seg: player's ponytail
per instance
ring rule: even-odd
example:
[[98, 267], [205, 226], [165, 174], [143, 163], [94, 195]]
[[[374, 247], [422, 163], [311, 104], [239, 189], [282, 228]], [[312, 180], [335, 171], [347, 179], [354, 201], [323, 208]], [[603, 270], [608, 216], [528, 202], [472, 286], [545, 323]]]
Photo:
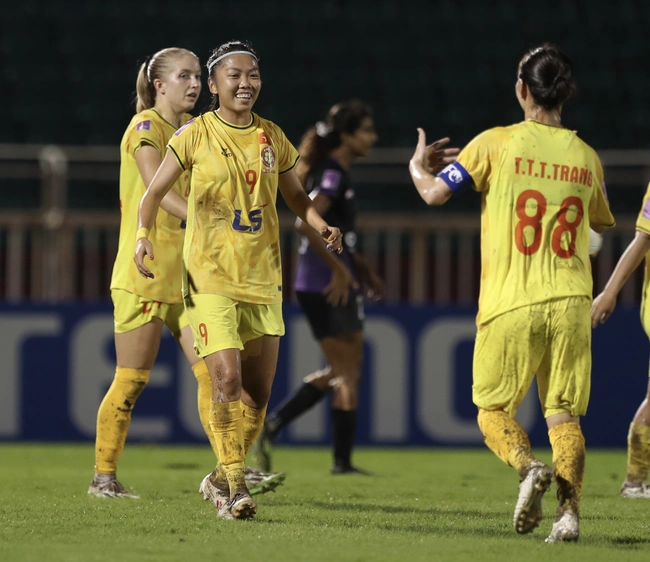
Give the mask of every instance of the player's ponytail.
[[530, 91], [536, 104], [548, 110], [555, 109], [559, 107], [574, 94], [576, 87], [571, 60], [566, 55], [552, 44], [545, 44], [526, 53], [520, 62], [518, 76], [526, 85]]
[[322, 121], [311, 127], [304, 134], [298, 147], [298, 151], [301, 157], [296, 168], [296, 172], [303, 186], [306, 186], [308, 178], [312, 172], [320, 167], [327, 159], [331, 151], [340, 145], [340, 135], [328, 128], [326, 124]]
[[159, 79], [163, 79], [172, 71], [173, 67], [172, 63], [174, 59], [182, 56], [189, 55], [194, 56], [198, 62], [198, 57], [192, 52], [186, 49], [180, 48], [166, 48], [157, 52], [152, 56], [148, 57], [140, 67], [136, 82], [136, 112], [139, 113], [144, 110], [154, 108], [156, 100], [156, 90], [154, 84], [154, 80]]
[[148, 57], [140, 67], [137, 78], [136, 85], [136, 112], [139, 113], [144, 110], [152, 108], [155, 104], [156, 92], [154, 87], [148, 76], [148, 69], [152, 57]]
[[303, 136], [298, 148], [301, 158], [296, 168], [296, 172], [302, 184], [306, 186], [308, 177], [325, 163], [331, 152], [340, 146], [342, 141], [341, 137], [342, 133], [354, 134], [361, 126], [365, 118], [372, 117], [372, 111], [368, 105], [358, 100], [349, 100], [335, 105], [330, 109], [324, 121], [320, 121], [309, 129]]

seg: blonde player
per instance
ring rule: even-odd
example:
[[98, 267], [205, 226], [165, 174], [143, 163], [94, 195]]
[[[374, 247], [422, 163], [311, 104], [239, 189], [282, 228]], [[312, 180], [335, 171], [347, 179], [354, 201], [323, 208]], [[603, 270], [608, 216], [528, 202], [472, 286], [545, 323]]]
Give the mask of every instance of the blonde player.
[[[101, 497], [121, 497], [136, 498], [116, 478], [117, 462], [124, 447], [135, 402], [147, 383], [158, 352], [163, 326], [167, 325], [184, 352], [197, 378], [200, 417], [209, 439], [213, 441], [209, 423], [211, 383], [205, 363], [197, 357], [193, 349], [193, 337], [183, 310], [181, 286], [181, 257], [184, 235], [182, 220], [186, 219], [189, 188], [189, 173], [181, 174], [163, 202], [164, 211], [158, 214], [151, 236], [160, 250], [154, 268], [157, 279], [153, 282], [141, 279], [133, 262], [138, 206], [141, 198], [164, 156], [167, 142], [176, 130], [192, 117], [187, 112], [193, 109], [201, 90], [199, 59], [190, 51], [178, 48], [167, 48], [156, 53], [141, 66], [137, 80], [136, 114], [125, 131], [121, 144], [120, 205], [122, 216], [118, 251], [111, 280], [111, 293], [114, 304], [114, 323], [117, 364], [115, 377], [98, 410], [95, 458], [95, 475], [87, 493]], [[248, 477], [255, 479], [255, 491], [265, 491], [283, 479], [283, 475], [271, 477], [252, 474]]]
[[[166, 156], [141, 202], [135, 261], [141, 274], [156, 283], [155, 266], [159, 257], [151, 231], [160, 201], [179, 178], [191, 170], [191, 184], [184, 255], [184, 292], [186, 309], [199, 356], [204, 358], [213, 382], [210, 421], [221, 464], [201, 482], [200, 490], [214, 502], [218, 517], [244, 519], [253, 517], [257, 509], [244, 480], [244, 461], [246, 453], [262, 427], [276, 367], [280, 335], [284, 333], [282, 314], [282, 282], [276, 197], [278, 188], [291, 209], [321, 234], [332, 250], [341, 251], [341, 232], [335, 227], [330, 228], [315, 210], [294, 170], [299, 155], [278, 126], [251, 112], [262, 87], [257, 55], [248, 43], [234, 41], [222, 45], [214, 51], [207, 64], [210, 91], [214, 96], [212, 110], [188, 123], [171, 138]], [[146, 255], [150, 261], [151, 269], [143, 262]]]
[[[503, 461], [516, 469], [521, 479], [513, 523], [518, 533], [530, 533], [542, 519], [542, 496], [556, 477], [559, 504], [548, 542], [575, 541], [579, 536], [579, 502], [584, 473], [585, 445], [578, 418], [586, 413], [590, 389], [591, 355], [590, 311], [592, 287], [589, 247], [590, 227], [599, 233], [615, 224], [605, 197], [602, 166], [594, 150], [561, 124], [561, 107], [575, 89], [571, 63], [561, 51], [548, 44], [527, 52], [519, 64], [515, 94], [524, 112], [525, 121], [511, 126], [491, 129], [474, 138], [453, 163], [435, 177], [430, 173], [429, 158], [438, 145], [425, 146], [425, 132], [419, 129], [419, 142], [409, 168], [419, 195], [430, 205], [441, 205], [468, 186], [482, 193], [482, 273], [473, 368], [473, 401], [478, 407], [478, 423], [488, 447]], [[527, 434], [513, 417], [536, 375], [553, 454], [553, 470], [534, 457]]]
[[[646, 264], [641, 309], [641, 321], [646, 333], [650, 338], [650, 313], [648, 300], [650, 289], [650, 187], [649, 184], [636, 224], [636, 235], [621, 257], [602, 293], [598, 295], [594, 301], [591, 314], [593, 328], [607, 320], [615, 309], [617, 297], [627, 280], [640, 264], [645, 256]], [[621, 488], [620, 495], [625, 498], [650, 498], [650, 488], [647, 484], [648, 472], [650, 468], [650, 383], [646, 396], [633, 417], [628, 434], [628, 454], [626, 479]]]

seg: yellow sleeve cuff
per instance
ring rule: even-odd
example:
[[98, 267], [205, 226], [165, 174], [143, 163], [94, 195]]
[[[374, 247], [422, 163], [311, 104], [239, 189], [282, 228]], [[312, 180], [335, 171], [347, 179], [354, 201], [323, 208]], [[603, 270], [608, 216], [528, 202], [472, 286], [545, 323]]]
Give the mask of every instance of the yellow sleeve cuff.
[[150, 231], [146, 228], [141, 228], [137, 231], [136, 236], [136, 242], [141, 238], [149, 238]]

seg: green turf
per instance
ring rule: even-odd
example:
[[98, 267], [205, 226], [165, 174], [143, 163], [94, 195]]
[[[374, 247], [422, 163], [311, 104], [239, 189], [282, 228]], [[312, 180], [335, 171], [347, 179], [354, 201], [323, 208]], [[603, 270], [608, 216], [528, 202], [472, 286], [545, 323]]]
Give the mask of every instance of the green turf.
[[[378, 449], [357, 451], [355, 459], [360, 466], [376, 471], [375, 477], [328, 475], [329, 453], [326, 449], [278, 449], [275, 465], [289, 473], [285, 486], [274, 493], [259, 498], [258, 518], [252, 522], [217, 520], [211, 504], [202, 501], [196, 489], [213, 461], [208, 447], [128, 446], [121, 459], [120, 479], [143, 498], [139, 500], [105, 500], [88, 497], [86, 491], [92, 474], [93, 452], [89, 445], [24, 445], [0, 444], [0, 558], [1, 562], [176, 561], [336, 561], [510, 561], [532, 562], [559, 559], [570, 561], [647, 561], [650, 557], [650, 501], [620, 499], [617, 494], [625, 466], [625, 451], [589, 452], [582, 512], [580, 543], [545, 545], [555, 505], [553, 492], [544, 499], [547, 516], [533, 535], [517, 536], [512, 528], [512, 515], [517, 487], [517, 475], [485, 450], [422, 450]], [[548, 462], [550, 453], [541, 450], [540, 457]]]

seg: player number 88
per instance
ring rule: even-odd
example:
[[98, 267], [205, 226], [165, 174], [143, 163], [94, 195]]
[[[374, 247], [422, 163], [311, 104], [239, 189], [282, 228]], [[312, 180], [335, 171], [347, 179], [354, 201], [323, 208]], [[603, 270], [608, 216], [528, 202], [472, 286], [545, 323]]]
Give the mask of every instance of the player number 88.
[[[525, 255], [531, 255], [538, 251], [541, 245], [542, 237], [542, 226], [541, 221], [546, 212], [547, 202], [543, 194], [534, 190], [526, 190], [517, 198], [516, 211], [519, 221], [515, 228], [515, 244], [518, 250]], [[551, 248], [558, 257], [567, 259], [575, 255], [575, 241], [577, 237], [577, 229], [582, 221], [584, 214], [583, 202], [579, 197], [570, 196], [562, 201], [557, 217], [558, 226], [552, 231]], [[532, 199], [537, 203], [536, 213], [531, 216], [526, 213], [526, 203]], [[526, 227], [534, 228], [534, 236], [531, 244], [527, 245], [524, 233]], [[567, 248], [562, 248], [562, 239], [565, 232], [569, 232], [570, 240]], [[575, 217], [572, 221], [568, 221], [568, 213], [572, 207], [575, 208]]]

